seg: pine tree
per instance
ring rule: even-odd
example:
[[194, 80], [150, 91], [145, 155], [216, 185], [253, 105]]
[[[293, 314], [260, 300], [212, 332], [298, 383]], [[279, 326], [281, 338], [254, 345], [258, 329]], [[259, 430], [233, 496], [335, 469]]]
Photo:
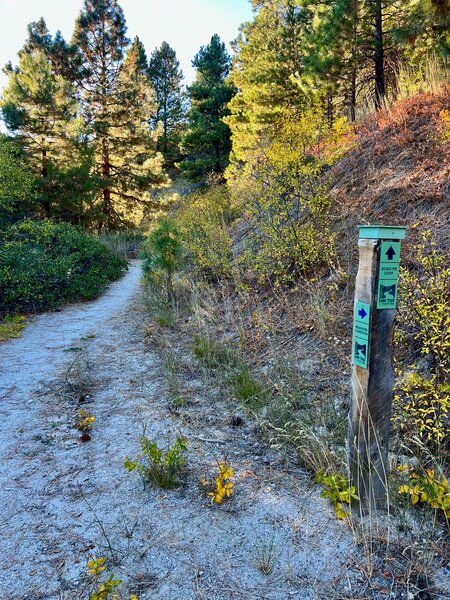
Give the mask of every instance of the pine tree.
[[82, 152], [83, 125], [78, 115], [78, 107], [72, 86], [62, 76], [53, 74], [51, 64], [41, 49], [31, 49], [20, 54], [18, 67], [14, 69], [8, 64], [5, 70], [8, 77], [8, 83], [4, 91], [1, 105], [3, 118], [9, 130], [16, 134], [17, 140], [21, 142], [28, 153], [35, 171], [40, 173], [40, 200], [44, 215], [49, 217], [60, 210], [65, 201], [64, 194], [61, 194], [61, 181], [69, 161], [72, 170], [75, 165], [82, 167], [86, 157]]
[[156, 128], [159, 122], [162, 126], [162, 134], [158, 142], [158, 148], [170, 162], [179, 159], [179, 151], [178, 146], [185, 115], [185, 105], [182, 87], [183, 74], [175, 52], [167, 42], [163, 42], [160, 48], [156, 48], [151, 55], [148, 72], [155, 92], [157, 109], [151, 120], [152, 125]]
[[232, 131], [233, 151], [231, 157], [232, 165], [227, 174], [231, 176], [234, 170], [234, 164], [238, 170], [239, 165], [249, 160], [271, 129], [284, 109], [301, 109], [305, 104], [311, 88], [302, 91], [293, 78], [303, 71], [306, 39], [310, 16], [309, 12], [301, 8], [296, 0], [251, 0], [256, 13], [253, 21], [242, 24], [239, 36], [233, 45], [236, 53], [231, 78], [238, 91], [229, 104], [231, 115], [226, 120]]
[[[155, 151], [155, 140], [147, 124], [153, 112], [151, 87], [145, 71], [146, 67], [141, 43], [136, 39], [125, 58], [129, 41], [126, 35], [126, 25], [123, 12], [116, 0], [85, 0], [84, 7], [77, 20], [73, 40], [82, 53], [83, 61], [80, 71], [85, 116], [94, 136], [96, 169], [102, 183], [99, 201], [99, 226], [113, 227], [126, 223], [130, 216], [135, 222], [142, 213], [142, 209], [150, 203], [148, 192], [151, 185], [165, 180], [162, 171], [162, 158]], [[127, 214], [133, 210], [137, 213], [133, 215]]]
[[189, 156], [179, 165], [186, 175], [193, 179], [200, 178], [211, 172], [221, 173], [227, 166], [231, 147], [229, 126], [222, 119], [229, 114], [227, 106], [236, 91], [233, 85], [227, 81], [231, 66], [231, 60], [224, 43], [220, 39], [219, 35], [215, 34], [208, 45], [201, 48], [192, 63], [197, 70], [196, 79], [192, 85], [188, 87], [188, 94], [191, 104], [191, 108], [188, 114], [188, 129], [181, 142], [181, 148]]
[[72, 82], [77, 80], [81, 63], [81, 56], [79, 50], [75, 45], [67, 43], [63, 37], [61, 32], [57, 31], [54, 38], [49, 32], [44, 17], [35, 22], [31, 22], [28, 26], [28, 38], [23, 48], [19, 53], [31, 53], [37, 49], [43, 51], [46, 57], [50, 62], [54, 74], [63, 76], [67, 80]]
[[0, 135], [0, 228], [12, 221], [27, 216], [33, 216], [35, 211], [35, 199], [36, 178], [33, 172], [30, 168], [25, 154], [23, 149], [14, 139], [10, 139], [4, 135]]

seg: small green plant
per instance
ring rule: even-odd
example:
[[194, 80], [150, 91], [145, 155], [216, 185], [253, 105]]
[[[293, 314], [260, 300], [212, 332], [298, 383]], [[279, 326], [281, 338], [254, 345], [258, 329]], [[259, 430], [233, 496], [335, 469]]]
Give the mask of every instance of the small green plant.
[[[89, 595], [89, 600], [119, 600], [120, 597], [118, 589], [122, 581], [113, 575], [102, 581], [104, 571], [106, 570], [105, 564], [107, 559], [103, 557], [93, 557], [87, 564], [87, 568], [86, 570], [92, 581], [93, 590]], [[128, 600], [139, 600], [135, 594], [131, 594]]]
[[208, 480], [201, 480], [201, 486], [211, 490], [206, 493], [211, 499], [211, 503], [216, 504], [222, 504], [224, 500], [228, 499], [232, 496], [234, 484], [233, 484], [232, 479], [234, 474], [233, 470], [226, 460], [225, 460], [218, 463], [218, 474], [213, 485], [212, 486]]
[[232, 366], [236, 364], [237, 360], [236, 354], [231, 349], [226, 347], [218, 342], [214, 341], [207, 337], [199, 335], [195, 335], [192, 350], [197, 359], [199, 359], [207, 368], [217, 368], [227, 366]]
[[350, 486], [348, 481], [343, 475], [339, 473], [327, 475], [321, 471], [319, 471], [316, 476], [315, 481], [325, 487], [321, 494], [321, 498], [329, 498], [333, 504], [336, 515], [338, 519], [343, 519], [349, 516], [348, 512], [344, 507], [345, 504], [350, 505], [353, 500], [359, 500], [359, 498], [356, 494], [356, 489], [354, 486]]
[[179, 269], [182, 253], [182, 246], [180, 236], [177, 228], [174, 222], [169, 218], [164, 218], [159, 223], [156, 229], [149, 235], [144, 248], [144, 253], [145, 259], [143, 267], [144, 273], [147, 278], [151, 278], [155, 271], [161, 271], [165, 276], [165, 283], [168, 302], [172, 301], [174, 297], [173, 278], [174, 273]]
[[130, 460], [127, 456], [124, 463], [125, 468], [130, 472], [136, 471], [142, 475], [144, 481], [154, 484], [162, 488], [172, 488], [179, 485], [179, 476], [182, 469], [186, 463], [187, 442], [184, 438], [178, 437], [175, 443], [164, 452], [144, 434], [140, 437], [141, 454], [137, 456], [135, 460]]
[[17, 315], [13, 316], [8, 315], [0, 324], [0, 342], [8, 341], [8, 340], [21, 337], [23, 329], [26, 327], [25, 317]]
[[274, 537], [272, 537], [269, 542], [261, 541], [256, 547], [257, 558], [256, 559], [256, 566], [263, 574], [267, 576], [271, 574], [276, 564], [280, 558], [281, 550], [277, 550]]
[[264, 388], [262, 384], [255, 379], [246, 365], [242, 364], [229, 376], [229, 383], [234, 396], [243, 403], [251, 407], [256, 407], [260, 406], [264, 398]]
[[446, 518], [450, 518], [450, 486], [446, 478], [442, 475], [438, 476], [434, 470], [430, 469], [426, 469], [424, 473], [420, 474], [414, 469], [409, 469], [405, 466], [402, 470], [406, 471], [408, 475], [408, 482], [401, 485], [398, 491], [399, 494], [408, 494], [411, 504], [425, 503], [435, 510], [442, 510]]

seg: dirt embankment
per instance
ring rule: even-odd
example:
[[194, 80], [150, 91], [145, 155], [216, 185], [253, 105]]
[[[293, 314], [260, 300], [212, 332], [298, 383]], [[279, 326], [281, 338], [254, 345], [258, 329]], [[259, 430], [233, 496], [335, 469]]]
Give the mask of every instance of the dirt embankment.
[[358, 127], [354, 146], [332, 169], [332, 195], [341, 210], [338, 230], [343, 253], [354, 244], [357, 233], [355, 228], [356, 224], [385, 224], [410, 226], [404, 256], [413, 259], [413, 252], [407, 252], [418, 241], [421, 230], [431, 230], [441, 248], [450, 254], [450, 86], [446, 86], [437, 94], [422, 94], [397, 103], [391, 108], [370, 117]]

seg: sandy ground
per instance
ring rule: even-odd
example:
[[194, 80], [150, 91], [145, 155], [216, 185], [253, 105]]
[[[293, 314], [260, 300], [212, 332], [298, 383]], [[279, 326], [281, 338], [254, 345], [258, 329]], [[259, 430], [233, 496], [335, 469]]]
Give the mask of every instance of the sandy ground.
[[[258, 443], [250, 421], [237, 428], [230, 423], [231, 407], [202, 394], [202, 384], [187, 372], [184, 384], [194, 391], [188, 404], [177, 414], [169, 410], [160, 355], [143, 341], [144, 317], [139, 306], [139, 263], [134, 261], [123, 279], [113, 284], [99, 300], [31, 318], [22, 338], [0, 345], [0, 512], [0, 600], [57, 600], [88, 599], [89, 591], [86, 563], [94, 555], [108, 557], [107, 570], [122, 580], [122, 599], [135, 592], [141, 599], [187, 600], [192, 599], [310, 599], [347, 597], [359, 577], [355, 572], [347, 579], [348, 568], [358, 561], [349, 527], [337, 521], [327, 501], [320, 498], [320, 492], [301, 471], [287, 467], [280, 456]], [[147, 426], [147, 435], [163, 446], [182, 433], [188, 441], [188, 469], [183, 487], [167, 491], [143, 485], [139, 477], [124, 470], [123, 459], [136, 454], [143, 425]], [[214, 507], [201, 491], [200, 478], [214, 475], [216, 461], [226, 456], [235, 470], [235, 495], [227, 504]], [[74, 425], [80, 405], [96, 416], [91, 441], [81, 444]], [[268, 576], [260, 572], [265, 554], [273, 570]], [[86, 391], [76, 386], [84, 381]]]

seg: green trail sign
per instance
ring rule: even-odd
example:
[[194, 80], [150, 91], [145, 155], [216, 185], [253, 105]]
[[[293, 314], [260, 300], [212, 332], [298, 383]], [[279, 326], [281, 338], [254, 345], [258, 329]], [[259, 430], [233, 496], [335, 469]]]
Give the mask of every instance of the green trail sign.
[[382, 241], [380, 251], [380, 260], [379, 275], [377, 292], [377, 309], [396, 309], [400, 254], [400, 242], [390, 242]]
[[358, 249], [359, 253], [359, 266], [355, 283], [351, 387], [351, 404], [349, 413], [348, 452], [350, 479], [359, 499], [359, 510], [366, 514], [375, 509], [382, 509], [387, 507], [387, 475], [389, 471], [388, 451], [393, 389], [395, 380], [392, 359], [393, 346], [392, 342], [400, 262], [401, 242], [406, 236], [406, 228], [398, 226], [366, 225], [359, 227]]
[[366, 369], [368, 364], [369, 342], [370, 316], [370, 306], [369, 304], [357, 301], [355, 304], [354, 327], [353, 346], [353, 364]]

